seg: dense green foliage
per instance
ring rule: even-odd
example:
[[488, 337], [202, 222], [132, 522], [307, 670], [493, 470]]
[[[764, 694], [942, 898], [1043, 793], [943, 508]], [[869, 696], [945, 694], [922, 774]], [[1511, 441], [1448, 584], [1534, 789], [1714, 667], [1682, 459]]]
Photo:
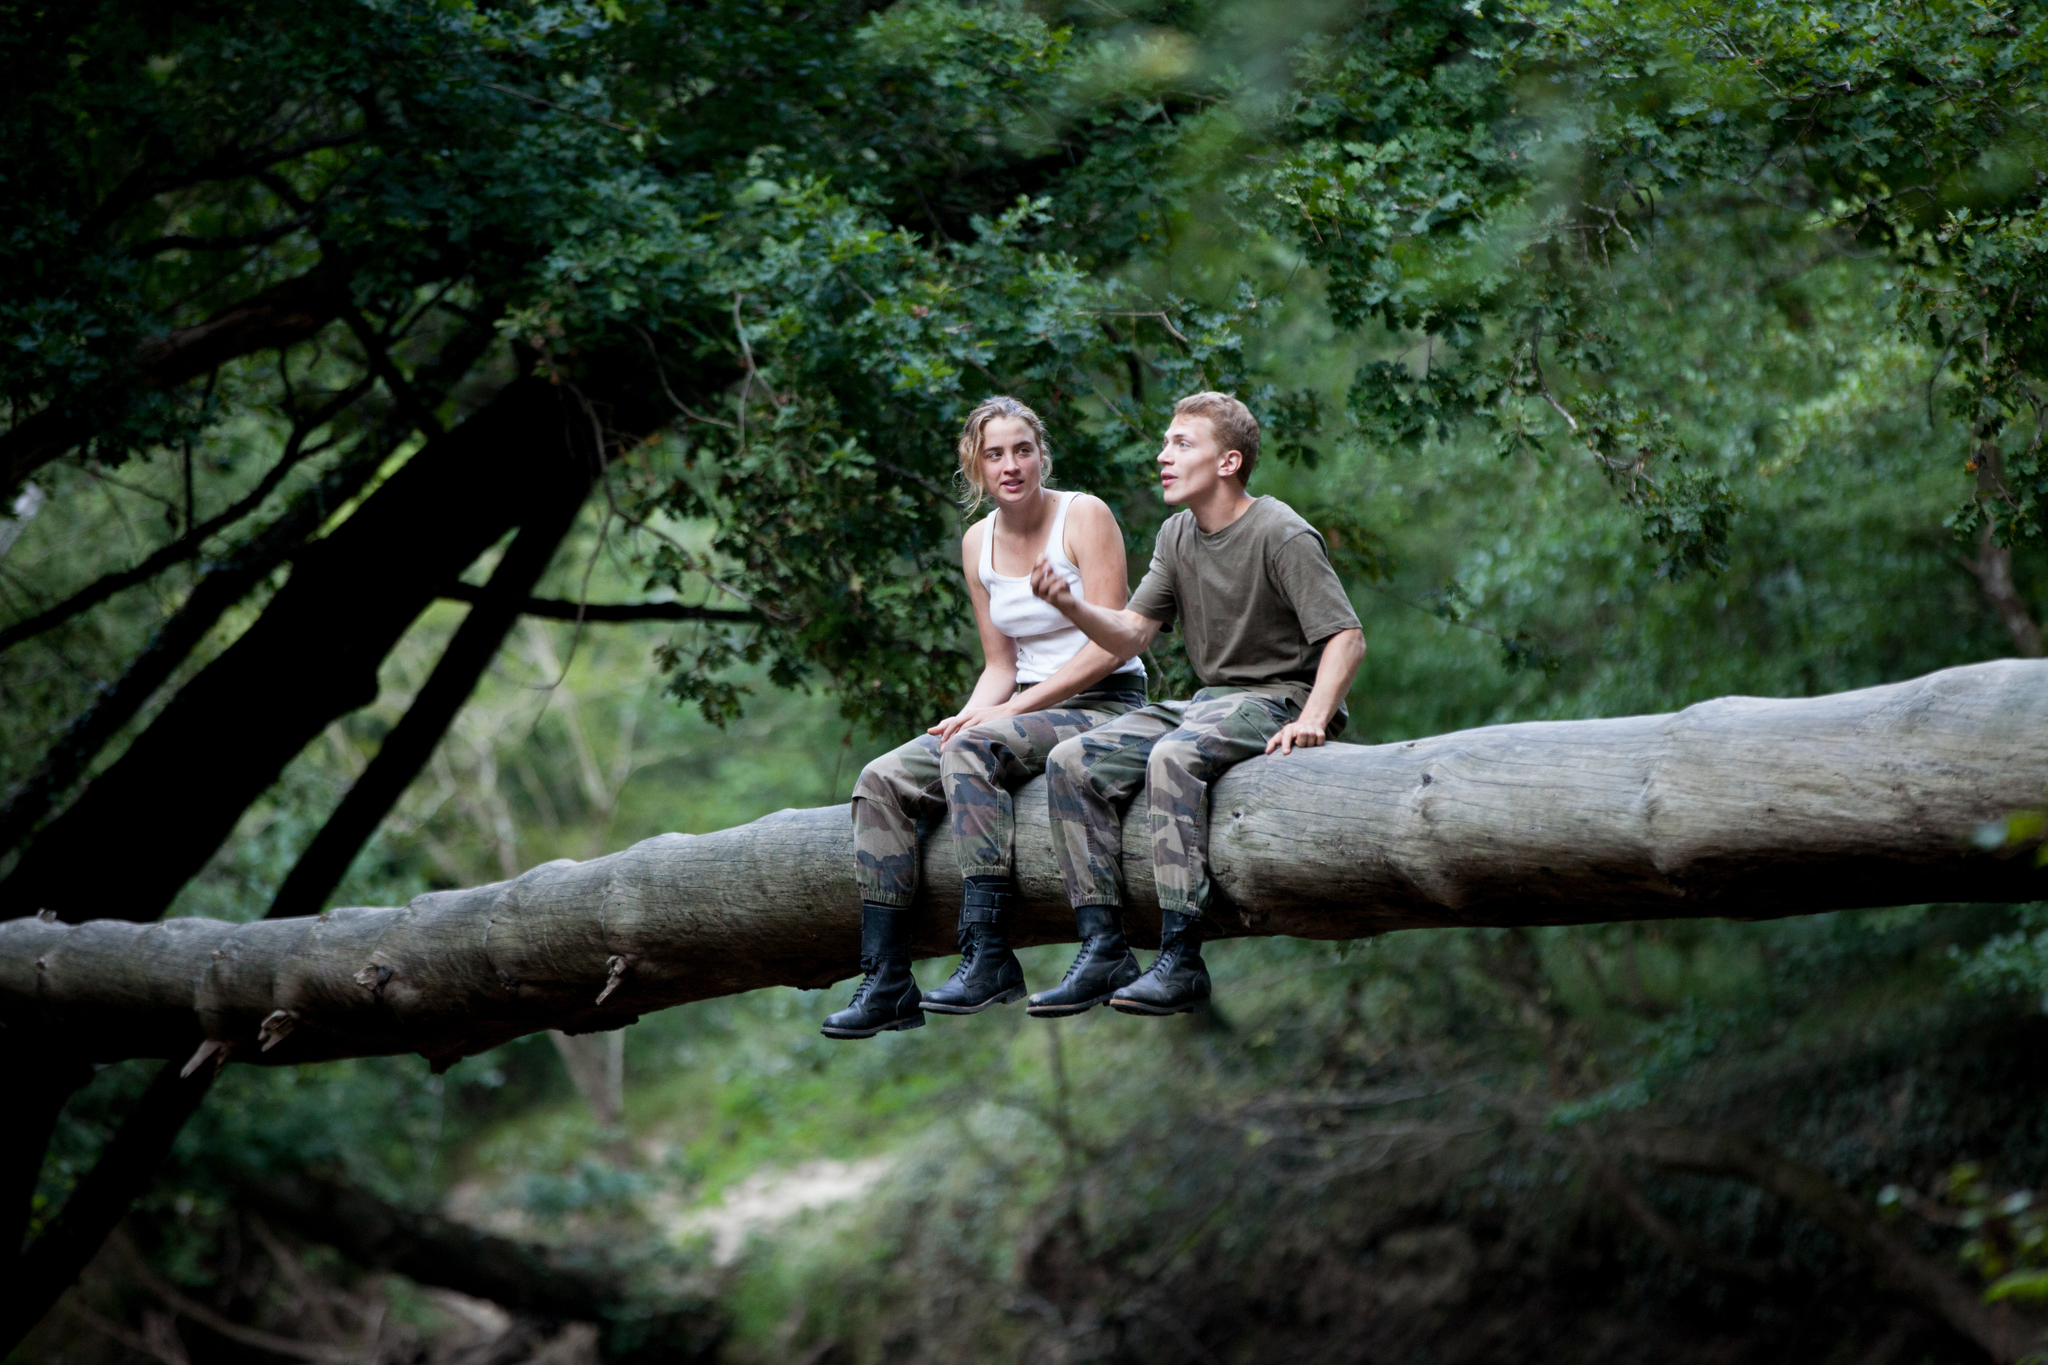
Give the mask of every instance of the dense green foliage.
[[[0, 655], [0, 773], [11, 789], [181, 609], [299, 507], [318, 511], [297, 550], [275, 554], [121, 732], [130, 738], [247, 627], [314, 544], [423, 447], [529, 373], [585, 399], [615, 458], [540, 593], [607, 603], [651, 597], [746, 611], [746, 620], [522, 625], [336, 897], [369, 904], [843, 796], [863, 761], [946, 709], [976, 665], [957, 567], [952, 428], [981, 395], [1017, 392], [1051, 420], [1059, 481], [1109, 498], [1141, 563], [1160, 512], [1147, 465], [1173, 399], [1201, 385], [1241, 392], [1268, 424], [1255, 486], [1305, 509], [1330, 538], [1371, 645], [1348, 738], [1375, 742], [1505, 720], [1660, 710], [1735, 691], [1789, 696], [1857, 687], [2025, 648], [2043, 613], [2043, 10], [2027, 4], [1817, 4], [898, 5], [322, 3], [23, 9], [0, 24], [9, 66], [0, 289], [10, 426], [85, 413], [91, 439], [27, 472], [45, 499], [7, 535], [0, 589], [17, 622], [132, 564], [149, 571]], [[149, 1264], [240, 1321], [317, 1340], [389, 1311], [391, 1355], [456, 1334], [444, 1300], [310, 1252], [323, 1308], [237, 1206], [238, 1174], [308, 1169], [629, 1262], [648, 1297], [713, 1288], [734, 1316], [731, 1359], [1326, 1359], [1972, 1358], [1797, 1210], [1731, 1180], [1666, 1175], [1628, 1155], [1627, 1134], [1662, 1123], [1753, 1133], [1830, 1177], [1972, 1288], [2038, 1292], [2048, 1251], [2021, 1192], [2042, 1187], [2047, 928], [2038, 908], [1942, 906], [1784, 921], [1402, 935], [1363, 945], [1219, 945], [1219, 1012], [1163, 1025], [1108, 1016], [1057, 1029], [998, 1013], [847, 1047], [814, 1036], [823, 996], [781, 992], [678, 1009], [627, 1032], [624, 1127], [600, 1128], [546, 1040], [528, 1039], [432, 1079], [417, 1058], [283, 1072], [231, 1067], [132, 1226]], [[437, 606], [383, 660], [381, 695], [306, 748], [171, 911], [260, 915], [309, 839], [417, 695], [461, 615]], [[695, 1210], [807, 1162], [881, 1160], [883, 1183], [837, 1212], [769, 1221], [737, 1262], [716, 1268]], [[304, 334], [160, 382], [145, 341], [309, 277], [340, 292]], [[38, 1219], [55, 1210], [148, 1074], [133, 1063], [105, 1070], [71, 1105], [44, 1170]], [[162, 1305], [109, 1254], [84, 1297], [136, 1341]], [[118, 1335], [68, 1316], [26, 1358], [116, 1359]], [[1615, 1172], [1692, 1245], [1659, 1240], [1611, 1184]]]

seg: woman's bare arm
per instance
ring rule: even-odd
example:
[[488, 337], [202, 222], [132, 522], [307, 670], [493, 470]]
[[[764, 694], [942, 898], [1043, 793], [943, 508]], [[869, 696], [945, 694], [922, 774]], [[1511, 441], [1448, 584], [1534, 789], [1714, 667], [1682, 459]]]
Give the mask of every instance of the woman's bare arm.
[[974, 612], [985, 664], [974, 689], [960, 711], [929, 728], [928, 732], [946, 739], [962, 727], [963, 718], [971, 716], [987, 718], [983, 713], [1009, 700], [1016, 687], [1016, 643], [992, 624], [988, 594], [977, 573], [984, 522], [968, 528], [962, 540], [963, 573]]

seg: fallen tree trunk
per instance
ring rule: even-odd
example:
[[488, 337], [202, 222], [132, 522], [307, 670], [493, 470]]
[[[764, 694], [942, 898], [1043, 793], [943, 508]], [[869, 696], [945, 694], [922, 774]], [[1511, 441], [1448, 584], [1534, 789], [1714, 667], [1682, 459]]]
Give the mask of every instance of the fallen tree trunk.
[[[1982, 852], [1971, 842], [1978, 825], [2040, 802], [2048, 775], [2048, 663], [2006, 659], [1861, 691], [1803, 700], [1724, 698], [1664, 716], [1497, 726], [1378, 747], [1339, 745], [1241, 764], [1212, 790], [1212, 866], [1224, 900], [1211, 915], [1213, 933], [1349, 938], [1408, 928], [1713, 916], [1754, 918], [1939, 900], [2018, 901], [2048, 897], [2048, 876], [2029, 858]], [[30, 918], [0, 924], [0, 1015], [17, 1047], [42, 1030], [97, 1058], [185, 1055], [204, 1040], [265, 1064], [420, 1051], [440, 1066], [540, 1028], [591, 1031], [619, 1027], [646, 1010], [773, 985], [822, 986], [855, 970], [857, 913], [845, 806], [784, 812], [714, 835], [663, 835], [587, 863], [552, 862], [505, 883], [421, 896], [405, 908], [336, 910], [315, 918], [242, 924], [185, 918], [151, 924]], [[1024, 903], [1012, 940], [1025, 945], [1073, 938], [1049, 848], [1042, 781], [1018, 795], [1018, 869]], [[927, 956], [952, 951], [958, 881], [943, 839], [928, 845], [915, 944]], [[1158, 919], [1141, 819], [1126, 825], [1129, 920], [1141, 941]]]
[[598, 1258], [575, 1259], [560, 1250], [499, 1236], [441, 1216], [392, 1205], [354, 1186], [307, 1176], [249, 1174], [235, 1181], [242, 1203], [303, 1237], [329, 1245], [362, 1267], [396, 1271], [417, 1282], [487, 1299], [515, 1313], [612, 1325], [645, 1340], [636, 1355], [675, 1362], [707, 1358], [726, 1328], [714, 1304], [700, 1297], [635, 1285], [628, 1271]]

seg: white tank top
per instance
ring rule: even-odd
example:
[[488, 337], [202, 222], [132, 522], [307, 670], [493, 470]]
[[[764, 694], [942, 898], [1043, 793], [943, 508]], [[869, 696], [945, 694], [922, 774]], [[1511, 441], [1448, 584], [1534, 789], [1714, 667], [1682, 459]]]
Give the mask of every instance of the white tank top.
[[[992, 565], [996, 515], [993, 511], [982, 523], [983, 534], [978, 567], [980, 581], [989, 595], [990, 619], [996, 628], [1015, 642], [1018, 683], [1041, 683], [1064, 667], [1086, 643], [1086, 635], [1056, 608], [1031, 593], [1029, 574], [1015, 577], [998, 574]], [[1067, 580], [1077, 596], [1082, 594], [1082, 576], [1064, 549], [1064, 523], [1075, 493], [1062, 491], [1043, 554]], [[1134, 657], [1108, 677], [1124, 682], [1145, 677], [1142, 663]]]

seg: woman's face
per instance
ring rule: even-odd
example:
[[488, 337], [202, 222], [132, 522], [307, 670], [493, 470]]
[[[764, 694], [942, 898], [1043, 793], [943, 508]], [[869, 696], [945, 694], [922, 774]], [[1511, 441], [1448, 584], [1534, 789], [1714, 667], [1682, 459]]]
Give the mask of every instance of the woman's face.
[[984, 489], [1001, 505], [1021, 504], [1038, 495], [1042, 481], [1042, 451], [1030, 424], [1017, 418], [999, 417], [989, 421], [982, 429], [981, 478]]

